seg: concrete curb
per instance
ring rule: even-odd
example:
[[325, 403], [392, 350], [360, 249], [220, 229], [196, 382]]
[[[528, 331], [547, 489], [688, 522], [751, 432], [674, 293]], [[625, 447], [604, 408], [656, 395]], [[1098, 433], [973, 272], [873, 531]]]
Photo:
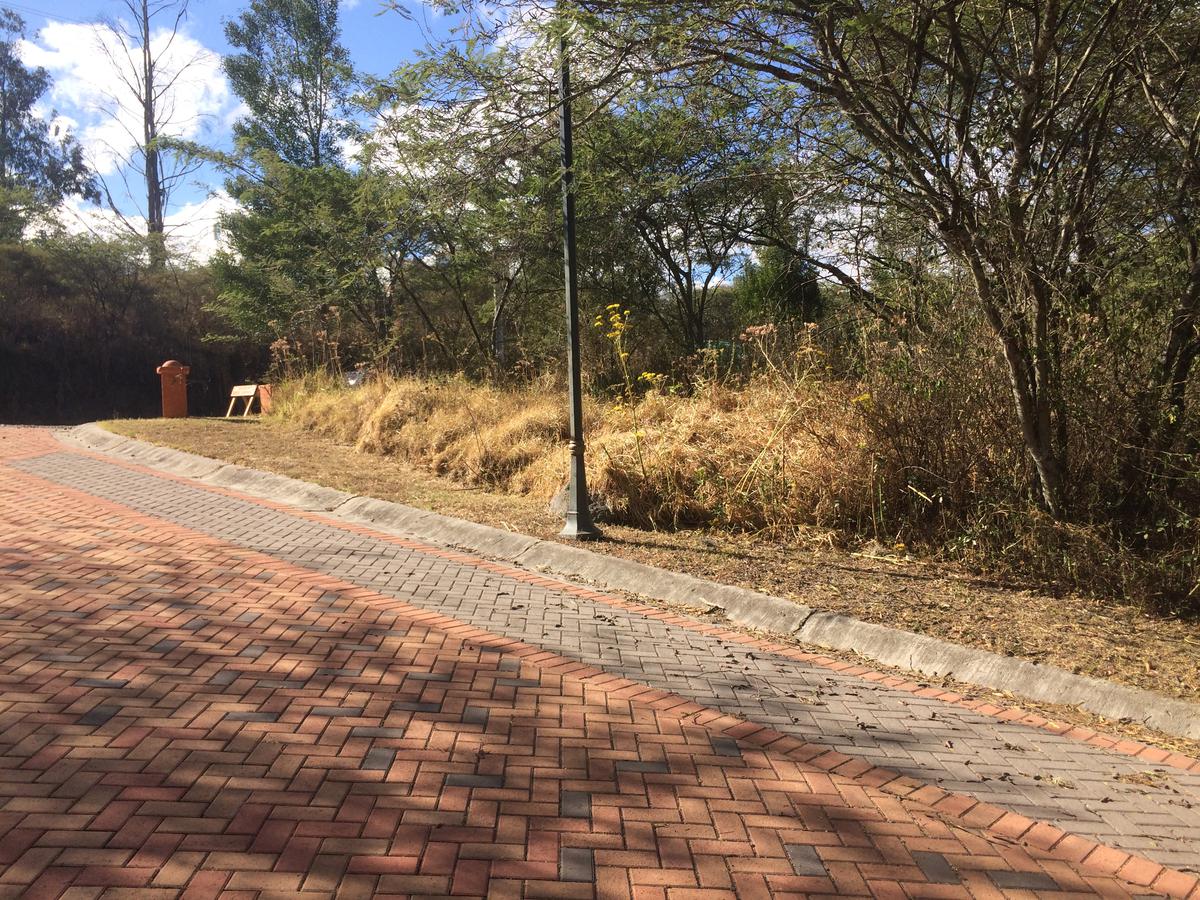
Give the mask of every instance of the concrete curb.
[[62, 434], [66, 442], [175, 474], [308, 510], [326, 512], [351, 522], [464, 550], [570, 580], [581, 579], [604, 588], [623, 591], [672, 602], [721, 609], [736, 625], [788, 635], [810, 645], [854, 652], [880, 663], [936, 677], [950, 676], [962, 682], [1014, 693], [1041, 701], [1077, 706], [1112, 719], [1129, 719], [1170, 734], [1200, 739], [1200, 706], [1154, 693], [871, 623], [808, 607], [758, 592], [707, 581], [584, 549], [515, 533], [390, 502], [360, 496], [147, 443], [112, 433], [93, 423], [76, 427]]

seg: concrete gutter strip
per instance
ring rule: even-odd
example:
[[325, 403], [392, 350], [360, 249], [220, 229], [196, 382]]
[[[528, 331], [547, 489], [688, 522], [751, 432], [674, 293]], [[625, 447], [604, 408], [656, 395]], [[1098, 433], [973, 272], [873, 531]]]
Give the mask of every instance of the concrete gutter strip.
[[351, 499], [333, 511], [338, 516], [350, 521], [379, 528], [395, 530], [435, 543], [466, 549], [495, 558], [511, 561], [535, 543], [537, 539], [485, 525], [447, 517], [399, 504], [360, 496]]
[[724, 612], [736, 625], [789, 635], [809, 645], [853, 652], [880, 663], [935, 677], [950, 676], [959, 681], [1053, 703], [1079, 706], [1110, 719], [1130, 719], [1170, 734], [1200, 739], [1200, 706], [1154, 693], [937, 639], [810, 608], [788, 600], [737, 587], [715, 583], [577, 547], [539, 539], [394, 503], [350, 494], [287, 477], [233, 465], [119, 436], [92, 423], [71, 429], [64, 436], [69, 442], [179, 475], [306, 509], [329, 512], [348, 521], [476, 553], [568, 579], [581, 579], [601, 587]]
[[708, 608], [719, 607], [732, 619], [745, 626], [791, 634], [814, 612], [807, 607], [779, 598], [749, 590], [720, 584], [576, 547], [538, 540], [527, 552], [511, 561], [524, 567], [545, 570], [566, 578], [579, 578], [607, 587], [671, 602]]
[[196, 479], [213, 485], [239, 490], [252, 495], [313, 511], [328, 511], [342, 505], [352, 498], [351, 494], [291, 478], [223, 462], [185, 452], [146, 443], [109, 432], [94, 423], [89, 423], [72, 429], [64, 435], [69, 441], [87, 449], [100, 451], [177, 475]]
[[357, 496], [332, 512], [343, 518], [362, 524], [396, 529], [437, 543], [466, 549], [527, 568], [550, 572], [559, 577], [582, 579], [592, 583], [673, 602], [709, 607], [718, 606], [732, 616], [737, 612], [741, 623], [773, 631], [794, 632], [813, 611], [809, 608], [765, 594], [709, 582], [627, 560], [404, 506], [399, 504]]
[[238, 490], [313, 511], [330, 511], [349, 501], [354, 496], [349, 493], [275, 474], [229, 464], [203, 477], [204, 481], [222, 487]]
[[93, 424], [80, 425], [66, 434], [73, 442], [94, 450], [98, 450], [185, 477], [203, 478], [223, 468], [226, 464], [209, 458], [133, 440], [107, 431]]
[[1171, 734], [1200, 739], [1200, 706], [1145, 690], [1072, 673], [1063, 669], [965, 647], [942, 640], [866, 622], [833, 613], [816, 612], [793, 636], [802, 642], [828, 648], [851, 651], [885, 664], [935, 677], [949, 676], [963, 683], [979, 685], [1045, 702], [1077, 706], [1114, 720], [1129, 719]]

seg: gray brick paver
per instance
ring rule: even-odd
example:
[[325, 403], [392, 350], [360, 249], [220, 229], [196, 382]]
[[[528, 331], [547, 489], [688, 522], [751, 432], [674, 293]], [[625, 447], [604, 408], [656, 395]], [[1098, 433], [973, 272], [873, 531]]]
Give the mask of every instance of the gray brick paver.
[[[62, 452], [14, 462], [14, 467], [240, 546], [448, 615], [491, 632], [515, 638], [817, 743], [821, 743], [951, 790], [961, 791], [1170, 865], [1200, 862], [1200, 774], [1170, 771], [1162, 789], [1123, 784], [1115, 776], [1154, 770], [1153, 765], [1038, 730], [996, 720], [961, 708], [884, 687], [615, 608], [509, 578], [255, 503], [74, 453]], [[444, 699], [436, 681], [425, 681], [420, 696], [407, 693], [392, 708], [440, 710]], [[327, 592], [312, 597], [313, 605], [352, 617], [363, 615], [361, 606]], [[359, 642], [344, 642], [343, 652], [374, 651], [387, 636], [356, 633]], [[163, 666], [189, 652], [187, 639], [162, 641]], [[187, 597], [170, 595], [170, 571], [165, 566], [159, 578], [183, 618], [191, 614]], [[192, 632], [198, 639], [204, 629], [236, 628], [238, 624], [203, 620]], [[145, 595], [132, 594], [127, 609], [139, 609]], [[1025, 748], [1024, 752], [1005, 749], [1005, 743]], [[1054, 785], [1051, 776], [1071, 786]]]

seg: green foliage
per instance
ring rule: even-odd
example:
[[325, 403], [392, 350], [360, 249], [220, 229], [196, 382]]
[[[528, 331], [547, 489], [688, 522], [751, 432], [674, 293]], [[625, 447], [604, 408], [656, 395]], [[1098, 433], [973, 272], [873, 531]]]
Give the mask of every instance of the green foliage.
[[0, 241], [19, 240], [32, 217], [51, 208], [68, 196], [100, 199], [92, 176], [84, 162], [80, 146], [44, 116], [35, 114], [33, 110], [49, 88], [51, 78], [43, 68], [26, 68], [17, 51], [17, 44], [24, 35], [24, 21], [9, 9], [0, 9]]
[[234, 136], [252, 151], [270, 151], [283, 160], [300, 168], [317, 168], [340, 163], [339, 140], [355, 133], [348, 119], [348, 99], [355, 81], [348, 53], [339, 41], [338, 0], [252, 0], [247, 10], [224, 26], [227, 41], [240, 52], [226, 57], [223, 65], [234, 93], [247, 105], [250, 114], [235, 125]]
[[198, 413], [219, 414], [231, 383], [260, 376], [263, 364], [255, 350], [240, 341], [215, 346], [203, 341], [203, 335], [219, 326], [204, 309], [212, 298], [212, 277], [205, 266], [151, 267], [145, 238], [101, 239], [86, 235], [0, 245], [0, 384], [0, 418], [5, 421], [68, 422], [122, 415], [156, 415], [159, 408], [158, 383], [154, 368], [170, 357], [186, 361], [191, 367], [190, 407]]
[[375, 207], [374, 184], [369, 174], [334, 167], [302, 168], [287, 164], [265, 150], [255, 157], [262, 179], [238, 183], [236, 196], [242, 209], [223, 217], [221, 228], [230, 248], [213, 262], [220, 293], [214, 307], [241, 333], [264, 341], [322, 330], [336, 330], [343, 318], [353, 318], [375, 341], [386, 341], [392, 326], [392, 313], [387, 289], [376, 268], [379, 255], [375, 239], [382, 225], [370, 212]]
[[728, 339], [732, 316], [719, 308], [732, 296], [722, 289], [737, 275], [747, 242], [771, 244], [793, 228], [782, 175], [782, 134], [767, 126], [745, 128], [749, 109], [718, 86], [675, 85], [666, 82], [630, 92], [621, 102], [589, 116], [580, 138], [580, 205], [590, 230], [588, 256], [604, 259], [609, 266], [627, 274], [624, 297], [612, 298], [638, 306], [649, 317], [657, 318], [686, 353], [698, 352], [710, 339]]
[[736, 285], [736, 300], [744, 320], [754, 322], [763, 322], [794, 327], [804, 323], [815, 322], [822, 316], [824, 304], [817, 273], [804, 255], [779, 247], [765, 249], [758, 259], [747, 262]]

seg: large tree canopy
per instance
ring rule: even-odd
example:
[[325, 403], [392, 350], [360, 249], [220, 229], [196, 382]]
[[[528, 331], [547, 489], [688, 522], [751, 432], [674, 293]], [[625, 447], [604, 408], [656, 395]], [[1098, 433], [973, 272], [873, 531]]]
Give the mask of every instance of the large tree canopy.
[[[813, 261], [867, 300], [874, 299], [862, 268], [835, 265], [850, 244], [870, 259], [900, 219], [940, 249], [940, 267], [965, 272], [1009, 374], [1015, 418], [1030, 461], [1032, 492], [1054, 517], [1069, 517], [1079, 488], [1071, 476], [1072, 430], [1091, 426], [1071, 419], [1064, 373], [1084, 336], [1081, 315], [1105, 322], [1127, 372], [1129, 420], [1123, 494], [1135, 503], [1151, 480], [1168, 493], [1181, 482], [1170, 470], [1187, 448], [1178, 444], [1200, 344], [1200, 236], [1195, 213], [1200, 194], [1200, 20], [1195, 3], [1172, 0], [986, 0], [847, 0], [769, 3], [740, 0], [583, 0], [562, 4], [501, 1], [476, 24], [502, 23], [474, 40], [498, 39], [518, 21], [529, 31], [572, 28], [574, 45], [591, 62], [592, 88], [598, 95], [652, 73], [672, 72], [701, 84], [716, 77], [746, 98], [749, 130], [756, 110], [769, 111], [781, 85], [795, 90], [786, 122], [797, 134], [793, 181], [826, 234], [827, 259]], [[1134, 255], [1162, 278], [1154, 291], [1133, 298], [1133, 309], [1113, 310], [1104, 304], [1111, 279]], [[1118, 343], [1135, 326], [1139, 341]]]

